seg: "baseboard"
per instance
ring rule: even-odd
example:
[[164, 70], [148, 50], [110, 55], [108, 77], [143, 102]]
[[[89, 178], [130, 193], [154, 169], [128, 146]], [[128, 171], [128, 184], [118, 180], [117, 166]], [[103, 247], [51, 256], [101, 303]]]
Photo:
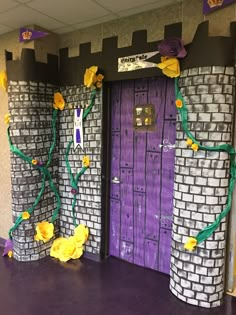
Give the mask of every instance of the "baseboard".
[[83, 255], [84, 258], [92, 260], [97, 262], [101, 262], [101, 258], [100, 255], [98, 255], [91, 253], [85, 252]]
[[0, 247], [4, 247], [5, 246], [5, 242], [6, 240], [0, 237]]

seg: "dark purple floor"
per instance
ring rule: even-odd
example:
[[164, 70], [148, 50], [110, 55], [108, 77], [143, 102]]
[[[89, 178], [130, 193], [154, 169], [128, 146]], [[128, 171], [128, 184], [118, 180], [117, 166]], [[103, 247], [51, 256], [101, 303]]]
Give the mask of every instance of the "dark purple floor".
[[[100, 263], [84, 259], [63, 264], [50, 258], [44, 259], [38, 262], [28, 263], [20, 263], [12, 259], [4, 258], [0, 257], [0, 314], [13, 315], [95, 315], [99, 314], [106, 315], [155, 315], [203, 315], [207, 314], [222, 315], [236, 315], [236, 299], [229, 296], [225, 296], [225, 302], [223, 306], [212, 310], [193, 307], [180, 301], [172, 295], [168, 288], [169, 281], [169, 277], [163, 274], [127, 263], [114, 258], [110, 258]], [[0, 247], [0, 255], [2, 250]]]

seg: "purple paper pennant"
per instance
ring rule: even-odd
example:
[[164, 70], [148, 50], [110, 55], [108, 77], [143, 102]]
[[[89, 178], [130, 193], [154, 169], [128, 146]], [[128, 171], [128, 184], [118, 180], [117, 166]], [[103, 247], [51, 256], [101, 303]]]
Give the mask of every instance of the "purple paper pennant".
[[208, 14], [216, 10], [224, 7], [230, 4], [236, 3], [236, 0], [203, 0], [203, 12], [204, 14]]
[[33, 40], [44, 37], [48, 35], [48, 33], [41, 31], [34, 30], [26, 28], [20, 28], [19, 41], [20, 42], [30, 41]]

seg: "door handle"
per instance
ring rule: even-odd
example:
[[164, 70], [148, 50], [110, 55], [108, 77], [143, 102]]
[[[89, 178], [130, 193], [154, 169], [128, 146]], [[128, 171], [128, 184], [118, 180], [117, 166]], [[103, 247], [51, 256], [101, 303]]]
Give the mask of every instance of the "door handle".
[[119, 184], [120, 183], [120, 179], [118, 177], [114, 176], [112, 179], [112, 183]]

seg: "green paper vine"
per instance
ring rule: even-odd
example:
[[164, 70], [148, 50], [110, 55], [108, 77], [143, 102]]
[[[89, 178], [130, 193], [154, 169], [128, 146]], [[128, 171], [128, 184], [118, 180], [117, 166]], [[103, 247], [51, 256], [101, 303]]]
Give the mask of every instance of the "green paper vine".
[[225, 144], [213, 147], [209, 146], [204, 146], [200, 144], [189, 130], [187, 125], [188, 121], [188, 112], [186, 104], [182, 94], [180, 91], [178, 84], [178, 77], [175, 80], [175, 91], [176, 101], [180, 100], [182, 103], [182, 107], [177, 106], [181, 119], [182, 123], [182, 127], [188, 138], [192, 140], [194, 144], [197, 144], [200, 150], [211, 151], [222, 151], [227, 152], [230, 156], [230, 178], [228, 194], [227, 202], [226, 207], [216, 219], [213, 223], [207, 226], [199, 232], [195, 238], [198, 244], [204, 241], [213, 234], [213, 233], [219, 226], [221, 221], [229, 212], [231, 208], [232, 200], [232, 196], [235, 183], [236, 175], [236, 165], [235, 158], [236, 152], [233, 146], [229, 144]]
[[[71, 148], [72, 143], [73, 145], [73, 140], [72, 140], [68, 143], [65, 155], [66, 166], [69, 174], [71, 187], [72, 187], [72, 192], [78, 190], [78, 182], [80, 177], [84, 174], [88, 167], [89, 166], [83, 166], [79, 173], [78, 172], [74, 178], [74, 176], [72, 173], [72, 172], [68, 156]], [[95, 103], [95, 100], [97, 91], [98, 90], [94, 89], [91, 94], [91, 99], [90, 104], [84, 112], [83, 115], [83, 119], [84, 121], [92, 109]], [[72, 205], [72, 209], [73, 223], [75, 227], [77, 227], [75, 213], [75, 207], [77, 199], [77, 193], [74, 193]]]
[[[52, 157], [53, 152], [56, 144], [56, 123], [58, 111], [59, 110], [55, 109], [53, 111], [52, 125], [53, 133], [53, 141], [50, 148], [48, 156], [48, 161], [46, 166], [42, 165], [34, 165], [34, 168], [38, 169], [43, 176], [41, 189], [40, 190], [33, 205], [29, 209], [25, 210], [31, 215], [38, 204], [44, 192], [45, 188], [45, 184], [48, 179], [49, 185], [51, 189], [54, 193], [56, 197], [57, 203], [56, 208], [53, 213], [51, 220], [51, 223], [54, 223], [58, 215], [61, 206], [61, 202], [59, 194], [52, 180], [51, 175], [48, 169], [51, 163]], [[10, 135], [10, 125], [7, 130], [7, 135], [10, 148], [11, 152], [15, 154], [25, 161], [31, 165], [33, 160], [32, 158], [26, 155], [20, 150], [15, 146], [12, 143]], [[9, 238], [12, 239], [12, 232], [15, 231], [24, 219], [22, 217], [22, 212], [17, 218], [14, 225], [9, 231]]]

